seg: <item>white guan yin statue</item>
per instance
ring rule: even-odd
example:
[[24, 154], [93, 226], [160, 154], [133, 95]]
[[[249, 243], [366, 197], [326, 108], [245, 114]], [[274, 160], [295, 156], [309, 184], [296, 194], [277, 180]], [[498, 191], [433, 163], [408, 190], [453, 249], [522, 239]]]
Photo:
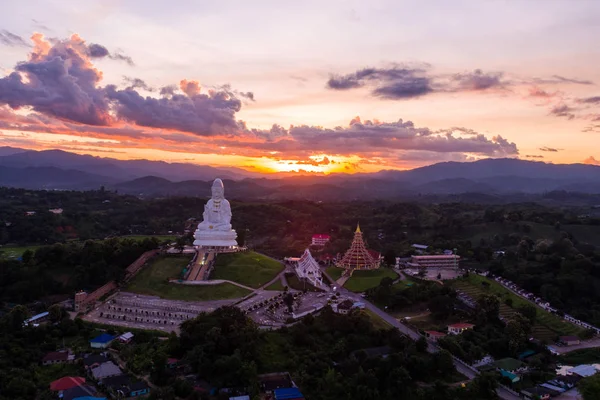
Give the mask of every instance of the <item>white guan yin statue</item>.
[[203, 220], [198, 226], [194, 234], [194, 245], [207, 248], [214, 248], [217, 250], [222, 247], [233, 248], [237, 247], [237, 233], [232, 229], [231, 222], [232, 214], [230, 204], [224, 197], [224, 186], [222, 180], [218, 178], [213, 181], [211, 199], [205, 204], [203, 215]]

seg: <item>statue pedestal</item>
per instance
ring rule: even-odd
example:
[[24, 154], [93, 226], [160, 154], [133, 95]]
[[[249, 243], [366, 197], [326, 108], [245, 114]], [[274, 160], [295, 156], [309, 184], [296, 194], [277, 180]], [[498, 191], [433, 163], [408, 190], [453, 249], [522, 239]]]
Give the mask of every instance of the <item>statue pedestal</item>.
[[237, 237], [235, 230], [226, 231], [204, 230], [197, 229], [194, 234], [194, 245], [199, 247], [200, 250], [215, 252], [219, 252], [236, 251], [238, 246], [236, 239]]

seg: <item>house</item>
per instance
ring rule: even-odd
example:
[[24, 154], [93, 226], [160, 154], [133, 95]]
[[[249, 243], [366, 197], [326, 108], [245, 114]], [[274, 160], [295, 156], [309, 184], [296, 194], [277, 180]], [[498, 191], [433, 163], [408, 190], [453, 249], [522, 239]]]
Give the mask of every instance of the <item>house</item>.
[[61, 208], [56, 208], [54, 209], [50, 209], [48, 210], [49, 212], [54, 214], [59, 215], [63, 213], [63, 209]]
[[91, 340], [90, 341], [90, 346], [93, 348], [103, 348], [101, 349], [107, 348], [110, 344], [115, 338], [114, 336], [105, 333], [98, 336]]
[[439, 339], [446, 336], [444, 333], [436, 331], [425, 331], [426, 338], [427, 338], [435, 342]]
[[468, 323], [456, 323], [458, 324], [453, 324], [448, 326], [448, 333], [456, 335], [456, 334], [460, 334], [466, 330], [471, 329], [475, 326], [475, 325]]
[[508, 357], [509, 358], [505, 358], [495, 361], [493, 364], [496, 368], [506, 370], [504, 371], [513, 372], [517, 372], [522, 368], [524, 364], [520, 361], [516, 359]]
[[130, 343], [134, 336], [132, 332], [126, 332], [118, 337], [119, 342], [124, 343]]
[[250, 400], [250, 396], [248, 395], [243, 395], [241, 396], [229, 397], [229, 400]]
[[85, 384], [86, 382], [85, 378], [81, 377], [64, 377], [50, 383], [50, 391], [63, 391]]
[[49, 312], [44, 312], [39, 314], [38, 314], [28, 319], [23, 322], [23, 326], [30, 326], [30, 325], [35, 327], [39, 326], [40, 323], [46, 321], [49, 317]]
[[26, 214], [28, 216], [32, 216], [36, 214], [36, 211], [27, 211]]
[[135, 397], [144, 395], [150, 392], [149, 388], [146, 382], [136, 380], [132, 377], [128, 375], [121, 375], [107, 378], [101, 383], [117, 396], [124, 397]]
[[66, 390], [62, 392], [61, 400], [79, 400], [83, 398], [96, 398], [95, 395], [97, 391], [93, 386], [85, 385], [80, 385], [82, 386], [77, 386]]
[[337, 305], [337, 312], [340, 314], [348, 314], [353, 307], [354, 307], [354, 303], [352, 300], [346, 299]]
[[298, 388], [294, 387], [290, 387], [292, 388], [283, 388], [275, 389], [274, 392], [274, 399], [277, 400], [295, 400], [304, 399], [304, 397], [301, 393]]
[[83, 363], [86, 370], [92, 368], [111, 360], [109, 357], [103, 354], [98, 355], [92, 354], [85, 357], [83, 359]]
[[575, 336], [560, 336], [559, 339], [560, 342], [567, 346], [579, 345], [580, 344], [580, 340], [579, 337]]
[[179, 361], [178, 359], [174, 358], [168, 358], [167, 361], [167, 367], [171, 369], [177, 368]]
[[568, 370], [567, 369], [567, 374], [570, 375], [575, 375], [579, 376], [583, 378], [591, 376], [596, 374], [598, 371], [594, 365], [590, 365], [582, 364]]
[[68, 351], [61, 351], [57, 352], [52, 352], [48, 353], [43, 357], [42, 362], [43, 365], [50, 365], [57, 364], [70, 363], [74, 362], [75, 356]]
[[412, 246], [411, 247], [415, 249], [418, 254], [422, 254], [427, 250], [429, 246], [420, 244], [412, 244]]
[[121, 369], [115, 364], [111, 361], [108, 361], [90, 369], [89, 372], [95, 380], [101, 381], [106, 378], [119, 375], [123, 375]]

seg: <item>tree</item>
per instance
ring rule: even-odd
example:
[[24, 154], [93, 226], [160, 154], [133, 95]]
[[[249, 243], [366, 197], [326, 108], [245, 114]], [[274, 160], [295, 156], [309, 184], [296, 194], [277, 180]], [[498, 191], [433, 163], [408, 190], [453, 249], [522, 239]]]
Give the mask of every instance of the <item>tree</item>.
[[183, 236], [179, 236], [176, 241], [175, 248], [181, 252], [183, 252], [186, 242], [186, 238]]
[[30, 316], [29, 310], [25, 306], [21, 305], [17, 305], [10, 310], [9, 316], [13, 329], [21, 329], [25, 320]]
[[383, 259], [385, 264], [389, 267], [394, 267], [396, 263], [396, 254], [394, 250], [392, 249], [385, 251], [385, 253]]
[[498, 395], [496, 394], [496, 390], [498, 387], [498, 383], [496, 379], [493, 374], [487, 373], [482, 373], [477, 376], [469, 383], [468, 387], [469, 397], [467, 398], [474, 399], [498, 399]]
[[293, 306], [294, 298], [293, 294], [288, 292], [284, 295], [283, 300], [286, 305], [287, 306], [290, 313], [293, 312]]
[[531, 332], [531, 323], [529, 319], [520, 314], [515, 314], [507, 323], [504, 331], [509, 340], [509, 349], [512, 354], [515, 355], [527, 345], [530, 332]]
[[499, 311], [499, 298], [492, 294], [482, 294], [477, 300], [476, 311], [478, 323], [483, 324], [494, 321], [498, 319]]
[[418, 352], [423, 353], [427, 352], [428, 344], [426, 340], [422, 335], [415, 343], [416, 348]]
[[428, 302], [428, 307], [432, 314], [435, 319], [439, 320], [443, 320], [449, 317], [452, 312], [454, 307], [454, 303], [453, 299], [448, 296], [441, 295], [433, 298]]
[[600, 374], [595, 374], [595, 375], [585, 378], [579, 383], [578, 389], [584, 400], [600, 400]]
[[60, 305], [57, 304], [50, 306], [48, 310], [49, 316], [50, 321], [54, 323], [59, 322], [63, 319], [66, 314], [66, 312]]
[[529, 320], [532, 325], [535, 322], [537, 311], [535, 306], [531, 304], [524, 304], [518, 308], [518, 311], [525, 317]]

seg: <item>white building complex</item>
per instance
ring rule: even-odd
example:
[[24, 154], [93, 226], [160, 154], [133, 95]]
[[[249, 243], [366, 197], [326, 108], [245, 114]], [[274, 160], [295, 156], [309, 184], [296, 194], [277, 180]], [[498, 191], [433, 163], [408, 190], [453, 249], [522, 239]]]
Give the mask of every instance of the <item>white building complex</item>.
[[458, 268], [460, 256], [453, 254], [448, 255], [426, 255], [412, 256], [410, 261], [407, 265], [414, 268], [416, 267], [421, 268]]
[[300, 258], [288, 258], [287, 261], [292, 263], [294, 267], [296, 275], [301, 279], [305, 279], [314, 286], [325, 290], [328, 286], [324, 284], [320, 267], [317, 261], [312, 256], [308, 248], [306, 249]]

